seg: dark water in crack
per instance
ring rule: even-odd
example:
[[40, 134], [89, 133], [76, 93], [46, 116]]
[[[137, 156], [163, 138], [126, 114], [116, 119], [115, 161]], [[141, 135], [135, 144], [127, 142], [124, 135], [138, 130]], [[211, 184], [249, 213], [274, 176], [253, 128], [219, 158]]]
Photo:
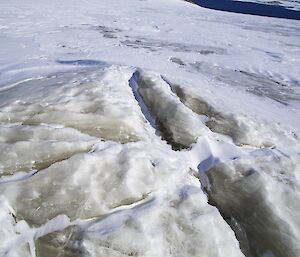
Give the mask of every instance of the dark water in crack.
[[300, 20], [300, 12], [295, 10], [290, 10], [278, 5], [270, 5], [258, 3], [247, 2], [243, 2], [228, 0], [193, 0], [192, 2], [202, 7], [222, 11], [238, 13], [244, 14], [248, 14], [261, 16], [281, 18], [289, 19]]

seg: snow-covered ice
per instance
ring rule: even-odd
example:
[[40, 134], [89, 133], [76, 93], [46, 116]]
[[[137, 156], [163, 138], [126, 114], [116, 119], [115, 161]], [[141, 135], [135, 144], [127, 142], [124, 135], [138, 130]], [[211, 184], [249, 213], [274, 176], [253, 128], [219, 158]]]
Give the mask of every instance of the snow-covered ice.
[[12, 257], [27, 256], [47, 257], [58, 256], [115, 256], [166, 257], [170, 256], [241, 257], [295, 257], [300, 255], [300, 174], [300, 32], [299, 21], [230, 13], [205, 9], [182, 0], [99, 0], [31, 1], [11, 0], [0, 4], [0, 256]]

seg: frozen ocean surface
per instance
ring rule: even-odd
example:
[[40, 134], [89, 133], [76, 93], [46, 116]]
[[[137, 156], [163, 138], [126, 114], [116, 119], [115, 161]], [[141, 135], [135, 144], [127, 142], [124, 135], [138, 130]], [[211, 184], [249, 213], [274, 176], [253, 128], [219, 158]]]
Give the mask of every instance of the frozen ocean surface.
[[[203, 8], [182, 0], [47, 0], [33, 1], [9, 0], [0, 4], [0, 257], [65, 257], [98, 256], [179, 257], [183, 256], [224, 257], [300, 257], [300, 49], [300, 21], [217, 11]], [[297, 10], [297, 1], [293, 1], [293, 10]]]

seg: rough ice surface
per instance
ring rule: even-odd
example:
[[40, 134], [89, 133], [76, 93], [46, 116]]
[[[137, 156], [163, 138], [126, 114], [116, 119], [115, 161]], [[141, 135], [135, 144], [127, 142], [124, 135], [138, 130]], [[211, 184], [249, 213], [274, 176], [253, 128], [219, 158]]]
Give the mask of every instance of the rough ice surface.
[[282, 0], [278, 1], [262, 0], [238, 0], [240, 1], [249, 2], [260, 3], [269, 5], [273, 5], [278, 6], [276, 5], [282, 6], [288, 9], [298, 10], [299, 12], [300, 8], [300, 2], [297, 0]]
[[181, 0], [121, 0], [31, 1], [11, 0], [0, 4], [0, 257], [100, 256], [179, 257], [185, 256], [222, 257], [295, 257], [300, 256], [300, 174], [300, 77], [300, 38], [299, 21], [226, 13], [204, 9]]

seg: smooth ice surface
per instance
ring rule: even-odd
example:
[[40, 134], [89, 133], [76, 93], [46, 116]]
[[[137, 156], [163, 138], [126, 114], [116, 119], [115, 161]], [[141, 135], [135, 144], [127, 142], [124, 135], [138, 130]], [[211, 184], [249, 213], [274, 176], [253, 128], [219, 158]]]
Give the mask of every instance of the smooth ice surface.
[[100, 256], [179, 257], [185, 256], [226, 257], [244, 256], [251, 257], [296, 257], [300, 255], [300, 210], [298, 205], [300, 198], [300, 101], [300, 38], [299, 21], [245, 15], [208, 10], [182, 0], [99, 0], [31, 1], [12, 0], [0, 2], [0, 250], [0, 257]]

